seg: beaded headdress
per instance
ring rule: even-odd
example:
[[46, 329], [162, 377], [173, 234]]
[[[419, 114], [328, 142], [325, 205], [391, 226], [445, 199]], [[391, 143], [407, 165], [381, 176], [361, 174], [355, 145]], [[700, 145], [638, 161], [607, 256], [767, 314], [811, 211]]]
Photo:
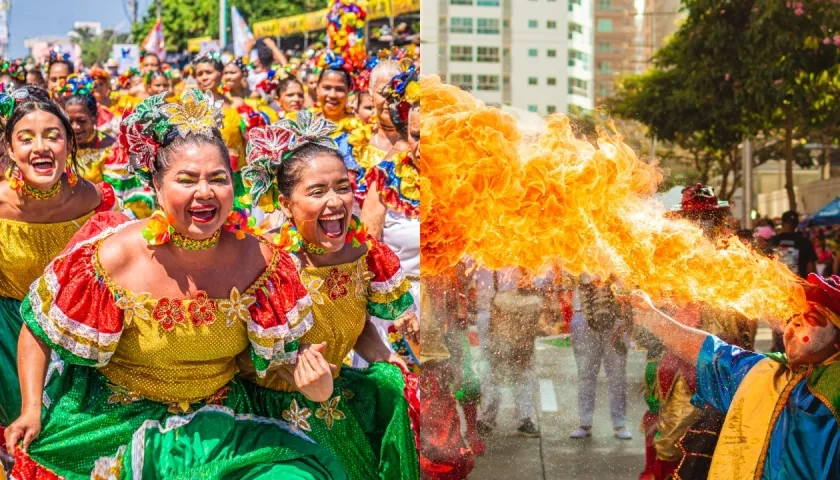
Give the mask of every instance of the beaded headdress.
[[21, 59], [14, 60], [3, 60], [0, 64], [0, 75], [9, 75], [15, 80], [21, 82], [25, 80], [26, 72]]
[[216, 100], [210, 92], [202, 92], [196, 89], [187, 89], [176, 102], [164, 103], [169, 93], [165, 92], [145, 99], [133, 110], [126, 113], [120, 125], [119, 142], [130, 159], [131, 170], [148, 184], [154, 171], [154, 160], [158, 150], [176, 138], [194, 134], [212, 136], [217, 129], [221, 127], [223, 116], [221, 108], [222, 102]]
[[63, 97], [78, 96], [91, 96], [96, 84], [90, 76], [74, 74], [70, 76], [66, 79], [58, 90], [58, 94]]
[[50, 51], [48, 60], [47, 69], [55, 63], [60, 62], [66, 62], [72, 65], [70, 53], [62, 53], [59, 47], [57, 46]]
[[131, 67], [126, 71], [119, 76], [118, 81], [118, 85], [122, 88], [126, 88], [130, 87], [130, 82], [132, 78], [141, 74], [140, 70], [135, 67]]
[[389, 112], [392, 120], [396, 126], [407, 125], [410, 109], [420, 101], [419, 71], [410, 59], [403, 59], [400, 64], [402, 71], [393, 77], [385, 87], [384, 94], [388, 100]]
[[338, 151], [338, 145], [330, 136], [337, 128], [335, 124], [320, 116], [315, 116], [306, 110], [302, 110], [297, 113], [297, 120], [283, 119], [272, 125], [254, 128], [250, 133], [249, 142], [247, 149], [247, 166], [243, 168], [243, 179], [249, 184], [252, 201], [256, 201], [270, 191], [276, 188], [275, 170], [296, 151], [306, 145], [315, 144]]

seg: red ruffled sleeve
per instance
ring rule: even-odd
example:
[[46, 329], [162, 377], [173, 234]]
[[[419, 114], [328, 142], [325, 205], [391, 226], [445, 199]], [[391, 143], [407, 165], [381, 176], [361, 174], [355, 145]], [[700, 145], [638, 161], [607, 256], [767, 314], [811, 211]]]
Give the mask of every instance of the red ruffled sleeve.
[[274, 250], [272, 262], [264, 278], [253, 292], [254, 303], [249, 307], [251, 318], [248, 327], [248, 334], [251, 346], [251, 357], [259, 376], [263, 376], [268, 368], [274, 365], [295, 363], [298, 347], [298, 339], [310, 329], [313, 323], [311, 298], [301, 282], [296, 265], [290, 255], [272, 246]]
[[368, 242], [367, 267], [372, 276], [367, 308], [368, 312], [371, 316], [384, 320], [394, 320], [416, 309], [410, 290], [411, 286], [405, 276], [400, 264], [400, 260], [388, 246], [370, 236]]
[[[46, 343], [65, 360], [71, 363], [93, 366], [101, 366], [106, 364], [115, 350], [123, 329], [123, 314], [109, 289], [97, 276], [94, 264], [95, 240], [105, 235], [101, 233], [89, 239], [81, 240], [77, 236], [68, 248], [48, 266], [43, 276], [34, 282], [21, 307], [22, 316], [27, 325], [36, 336]], [[98, 227], [98, 220], [92, 224], [88, 223], [79, 234], [89, 234]]]
[[102, 197], [100, 204], [95, 210], [97, 213], [118, 210], [121, 208], [120, 203], [116, 196], [113, 186], [106, 182], [102, 182], [98, 184]]

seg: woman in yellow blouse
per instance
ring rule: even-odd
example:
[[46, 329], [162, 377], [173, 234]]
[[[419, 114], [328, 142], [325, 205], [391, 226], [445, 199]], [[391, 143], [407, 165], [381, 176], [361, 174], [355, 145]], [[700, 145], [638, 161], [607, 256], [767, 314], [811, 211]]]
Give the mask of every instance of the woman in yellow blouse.
[[241, 58], [237, 58], [224, 66], [222, 78], [222, 89], [233, 107], [239, 110], [244, 105], [248, 107], [254, 112], [264, 114], [269, 124], [274, 123], [278, 120], [278, 115], [268, 104], [264, 99], [251, 97], [248, 91], [247, 82], [247, 68], [244, 62]]
[[98, 106], [93, 93], [95, 86], [94, 80], [85, 75], [71, 75], [64, 86], [59, 91], [62, 105], [69, 119], [74, 132], [78, 147], [76, 154], [79, 175], [91, 182], [98, 183], [103, 181], [103, 167], [107, 158], [111, 155], [112, 149], [115, 142], [114, 138], [98, 131], [96, 126], [98, 111]]
[[309, 112], [300, 111], [295, 122], [283, 120], [277, 125], [253, 129], [245, 175], [252, 183], [251, 196], [257, 201], [271, 189], [279, 192], [279, 204], [288, 220], [271, 241], [293, 255], [300, 266], [300, 276], [312, 299], [314, 321], [312, 329], [301, 338], [301, 342], [326, 343], [324, 358], [334, 364], [341, 364], [352, 349], [372, 364], [365, 370], [344, 368], [334, 373], [334, 389], [328, 400], [316, 403], [306, 398], [288, 380], [269, 371], [265, 378], [259, 378], [244, 360], [240, 365], [253, 399], [256, 413], [286, 420], [307, 433], [334, 455], [355, 480], [393, 479], [412, 480], [420, 477], [416, 437], [419, 417], [415, 377], [408, 372], [403, 361], [382, 342], [370, 318], [380, 318], [391, 322], [395, 331], [402, 331], [416, 339], [419, 334], [414, 301], [398, 258], [387, 246], [367, 235], [359, 219], [352, 215], [354, 199], [346, 167], [330, 135], [335, 126], [321, 117], [313, 118]]
[[44, 89], [27, 86], [0, 96], [0, 103], [12, 110], [6, 110], [3, 138], [7, 151], [4, 177], [0, 182], [0, 426], [8, 426], [20, 413], [21, 399], [16, 366], [17, 341], [21, 326], [20, 306], [32, 283], [95, 211], [111, 210], [117, 206], [113, 190], [106, 184], [95, 185], [77, 177], [78, 162], [76, 157], [74, 129], [65, 114]]
[[[347, 475], [332, 456], [281, 421], [252, 416], [243, 386], [233, 380], [236, 356], [245, 351], [252, 367], [261, 375], [270, 368], [278, 369], [311, 400], [327, 401], [332, 389], [330, 367], [319, 352], [324, 346], [301, 347], [298, 340], [312, 325], [310, 300], [289, 257], [259, 238], [232, 227], [227, 219], [233, 205], [233, 185], [227, 150], [216, 126], [219, 113], [213, 100], [198, 90], [189, 90], [177, 103], [164, 103], [164, 95], [151, 97], [137, 107], [142, 113], [123, 119], [120, 141], [130, 147], [132, 167], [155, 187], [161, 208], [150, 219], [130, 223], [124, 215], [111, 213], [94, 217], [36, 281], [20, 307], [25, 326], [21, 331], [19, 356], [23, 405], [21, 416], [5, 430], [6, 445], [15, 456], [13, 479], [47, 478], [46, 472], [71, 480], [93, 478], [241, 478], [348, 479]], [[47, 387], [48, 410], [43, 415], [41, 404], [50, 349], [66, 363], [62, 371]]]

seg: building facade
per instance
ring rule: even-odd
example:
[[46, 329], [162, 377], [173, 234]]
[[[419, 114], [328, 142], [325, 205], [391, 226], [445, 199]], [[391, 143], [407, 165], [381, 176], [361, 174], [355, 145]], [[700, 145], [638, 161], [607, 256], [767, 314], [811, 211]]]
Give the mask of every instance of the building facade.
[[593, 18], [592, 0], [436, 0], [423, 3], [421, 11], [421, 43], [423, 50], [423, 71], [436, 74], [449, 83], [471, 91], [475, 97], [491, 105], [507, 105], [542, 114], [567, 112], [570, 108], [588, 110], [594, 107]]
[[597, 104], [612, 95], [616, 80], [623, 74], [640, 72], [639, 38], [636, 17], [635, 0], [594, 0], [595, 17], [594, 22], [594, 70], [595, 100]]
[[680, 23], [688, 13], [681, 11], [681, 0], [644, 0], [643, 25], [643, 69], [646, 70], [652, 67], [651, 59], [656, 52], [666, 44], [667, 40], [678, 28]]

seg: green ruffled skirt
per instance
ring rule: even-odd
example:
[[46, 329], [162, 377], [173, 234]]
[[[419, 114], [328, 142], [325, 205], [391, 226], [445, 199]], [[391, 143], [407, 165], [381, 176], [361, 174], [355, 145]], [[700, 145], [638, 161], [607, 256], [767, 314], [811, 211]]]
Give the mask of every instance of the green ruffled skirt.
[[53, 398], [42, 422], [42, 433], [28, 448], [28, 456], [39, 464], [70, 480], [89, 479], [94, 468], [103, 473], [111, 472], [106, 478], [199, 478], [205, 479], [248, 478], [345, 479], [347, 475], [332, 455], [284, 423], [237, 413], [252, 410], [242, 383], [233, 381], [210, 403], [204, 402], [191, 405], [192, 414], [177, 413], [170, 406], [135, 397], [112, 384], [94, 368], [68, 364], [62, 375], [54, 378]]
[[0, 297], [0, 426], [7, 426], [19, 416], [21, 405], [21, 397], [17, 367], [17, 344], [22, 325], [22, 318], [20, 312], [20, 301], [5, 297]]
[[388, 480], [415, 480], [419, 478], [419, 459], [417, 446], [409, 415], [409, 402], [406, 397], [405, 380], [399, 367], [386, 363], [375, 363], [366, 369], [355, 369], [344, 366], [336, 380], [333, 397], [326, 402], [312, 402], [298, 392], [281, 392], [267, 389], [246, 381], [242, 382], [253, 402], [255, 414], [283, 420], [305, 432], [309, 437], [334, 455], [353, 480], [381, 479]]

